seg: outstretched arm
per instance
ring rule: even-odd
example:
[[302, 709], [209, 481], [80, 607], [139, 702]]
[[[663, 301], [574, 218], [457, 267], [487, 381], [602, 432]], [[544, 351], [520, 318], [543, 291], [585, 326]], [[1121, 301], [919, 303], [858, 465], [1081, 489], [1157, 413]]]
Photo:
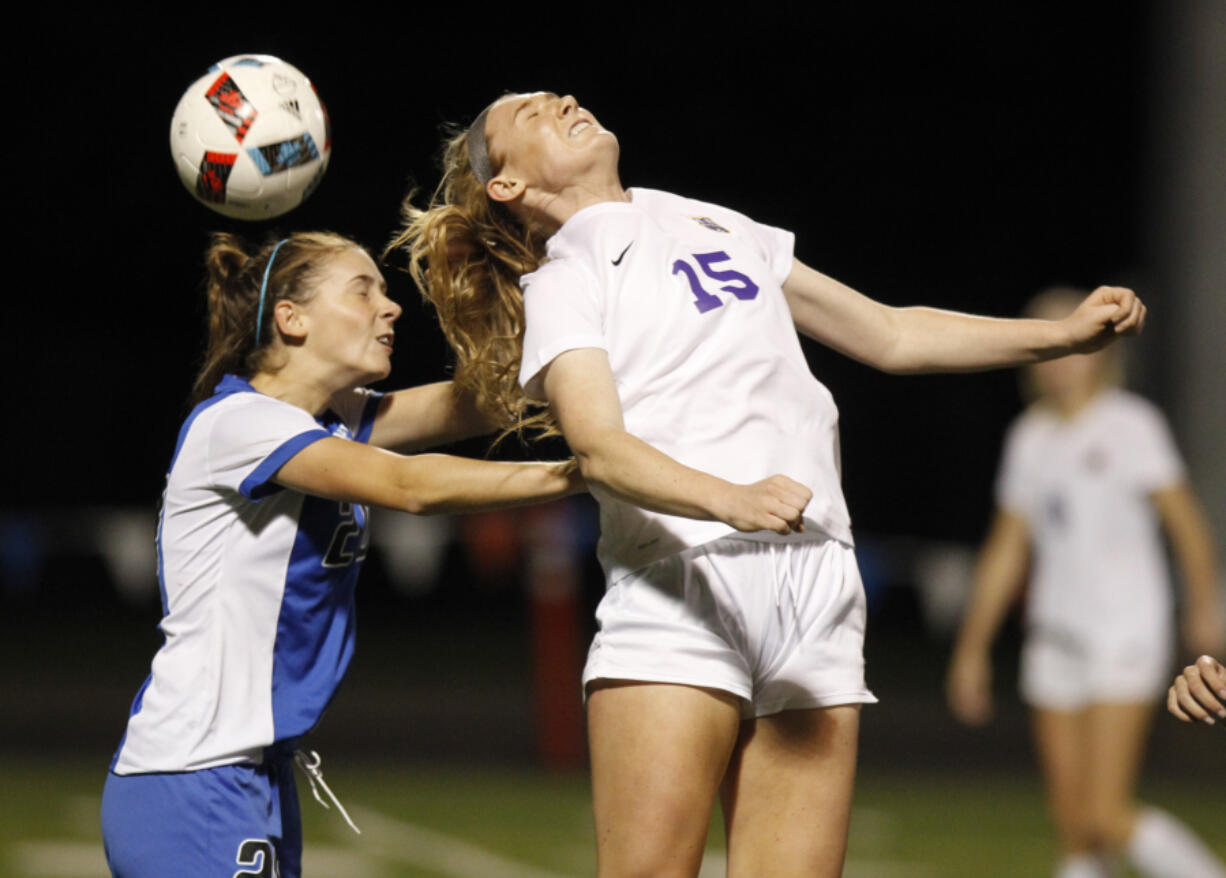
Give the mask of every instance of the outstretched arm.
[[490, 509], [544, 501], [583, 491], [585, 485], [572, 461], [556, 463], [506, 463], [435, 454], [405, 456], [357, 442], [331, 437], [318, 440], [301, 450], [280, 468], [272, 480], [281, 485], [314, 496], [402, 510], [417, 514], [433, 514]]
[[947, 677], [947, 697], [952, 713], [963, 722], [977, 726], [987, 722], [992, 714], [992, 691], [991, 645], [1008, 610], [1021, 589], [1029, 559], [1029, 530], [1024, 518], [1005, 510], [999, 510], [977, 561], [971, 597], [956, 642]]
[[389, 448], [406, 453], [492, 432], [496, 428], [477, 409], [471, 395], [463, 392], [450, 382], [437, 382], [387, 393], [380, 401], [369, 443], [380, 448]]
[[620, 402], [606, 352], [593, 347], [563, 352], [545, 368], [543, 386], [564, 435], [590, 485], [598, 485], [621, 499], [651, 510], [703, 520], [720, 520], [740, 531], [770, 530], [783, 534], [801, 530], [803, 511], [811, 497], [810, 489], [780, 474], [750, 485], [737, 485], [681, 464], [625, 430]]
[[804, 334], [863, 363], [890, 373], [916, 373], [946, 371], [972, 371], [1021, 365], [1074, 353], [1085, 353], [1099, 349], [1120, 336], [1140, 333], [1145, 317], [1145, 307], [1131, 290], [1118, 287], [1099, 287], [1068, 317], [1059, 321], [989, 318], [924, 307], [895, 308], [878, 302], [796, 260], [783, 288], [795, 325]]

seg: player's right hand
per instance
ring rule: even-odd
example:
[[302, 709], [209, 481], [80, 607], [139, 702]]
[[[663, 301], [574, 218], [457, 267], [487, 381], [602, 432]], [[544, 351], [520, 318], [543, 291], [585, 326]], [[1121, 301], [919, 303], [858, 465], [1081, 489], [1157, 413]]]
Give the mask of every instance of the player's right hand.
[[1069, 333], [1073, 351], [1077, 353], [1088, 353], [1101, 349], [1120, 336], [1137, 335], [1142, 331], [1147, 313], [1146, 307], [1131, 289], [1120, 287], [1100, 286], [1087, 296], [1074, 312], [1062, 321]]
[[732, 485], [718, 518], [739, 531], [746, 532], [768, 530], [784, 535], [803, 532], [803, 513], [812, 496], [811, 489], [783, 475], [774, 475], [758, 482], [747, 485]]
[[1202, 655], [1195, 664], [1185, 667], [1182, 673], [1176, 677], [1168, 692], [1168, 711], [1184, 722], [1200, 721], [1212, 725], [1217, 719], [1226, 720], [1226, 668], [1220, 662], [1208, 655]]
[[986, 655], [959, 653], [951, 662], [946, 683], [947, 700], [951, 711], [958, 720], [966, 725], [979, 726], [986, 724], [993, 717], [992, 672], [990, 659]]

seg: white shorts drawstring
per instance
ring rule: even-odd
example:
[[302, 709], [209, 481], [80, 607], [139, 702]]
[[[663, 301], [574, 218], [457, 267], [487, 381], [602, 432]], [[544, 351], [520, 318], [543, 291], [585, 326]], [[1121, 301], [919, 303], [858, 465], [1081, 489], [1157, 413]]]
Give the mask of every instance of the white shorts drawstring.
[[330, 805], [319, 795], [318, 786], [322, 788], [346, 822], [355, 833], [361, 834], [360, 829], [356, 826], [339, 800], [328, 786], [323, 777], [321, 769], [321, 758], [316, 751], [295, 750], [294, 761], [303, 771], [307, 778], [313, 797], [326, 809], [330, 809]]

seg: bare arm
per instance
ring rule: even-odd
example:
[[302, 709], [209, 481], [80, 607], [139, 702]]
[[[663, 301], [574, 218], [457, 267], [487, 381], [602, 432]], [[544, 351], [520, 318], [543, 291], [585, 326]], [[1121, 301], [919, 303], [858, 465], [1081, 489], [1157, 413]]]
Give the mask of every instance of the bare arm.
[[952, 711], [959, 720], [976, 725], [986, 722], [992, 714], [990, 649], [1002, 622], [1021, 589], [1029, 561], [1029, 530], [1024, 518], [1005, 510], [998, 510], [977, 562], [971, 598], [957, 638], [947, 678], [947, 697]]
[[370, 439], [370, 445], [409, 452], [492, 432], [495, 428], [477, 409], [471, 395], [461, 392], [450, 382], [438, 382], [396, 391], [385, 395], [380, 401]]
[[781, 475], [750, 485], [737, 485], [681, 464], [625, 430], [621, 406], [606, 352], [595, 347], [564, 352], [554, 359], [544, 371], [544, 391], [587, 481], [622, 499], [651, 510], [703, 520], [720, 520], [741, 531], [770, 530], [783, 534], [802, 529], [802, 513], [812, 494], [808, 488]]
[[421, 515], [491, 509], [543, 501], [582, 491], [584, 486], [572, 462], [554, 463], [505, 463], [434, 454], [406, 456], [348, 440], [329, 437], [310, 444], [283, 465], [273, 478], [278, 484], [311, 495], [402, 510]]
[[924, 307], [898, 308], [884, 305], [796, 260], [783, 288], [795, 325], [804, 334], [863, 363], [890, 373], [918, 373], [940, 371], [970, 371], [1021, 365], [1074, 353], [1085, 353], [1102, 347], [1122, 335], [1138, 334], [1144, 323], [1145, 307], [1130, 289], [1099, 286], [1071, 316], [1059, 321], [989, 318]]
[[1151, 496], [1171, 545], [1179, 567], [1185, 590], [1183, 629], [1186, 644], [1192, 654], [1216, 653], [1223, 647], [1226, 636], [1226, 622], [1223, 618], [1218, 589], [1218, 564], [1211, 530], [1195, 494], [1187, 482], [1154, 492]]

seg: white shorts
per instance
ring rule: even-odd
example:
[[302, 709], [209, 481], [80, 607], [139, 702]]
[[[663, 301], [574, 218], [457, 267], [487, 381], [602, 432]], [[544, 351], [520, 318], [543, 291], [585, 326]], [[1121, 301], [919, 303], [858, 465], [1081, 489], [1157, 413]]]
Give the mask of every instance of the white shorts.
[[865, 685], [863, 647], [866, 611], [864, 592], [852, 547], [824, 537], [785, 542], [770, 542], [729, 536], [662, 559], [610, 586], [596, 613], [600, 628], [592, 644], [583, 678], [585, 689], [592, 680], [609, 679], [675, 683], [714, 688], [732, 693], [742, 700], [742, 717], [749, 718], [794, 709], [876, 702]]
[[1021, 655], [1020, 689], [1022, 700], [1035, 707], [1064, 711], [1078, 710], [1094, 703], [1138, 703], [1155, 701], [1166, 693], [1173, 671], [1173, 646], [1171, 634], [1162, 628], [1125, 635], [1115, 632], [1100, 632], [1094, 636], [1048, 626], [1034, 626], [1028, 631]]

